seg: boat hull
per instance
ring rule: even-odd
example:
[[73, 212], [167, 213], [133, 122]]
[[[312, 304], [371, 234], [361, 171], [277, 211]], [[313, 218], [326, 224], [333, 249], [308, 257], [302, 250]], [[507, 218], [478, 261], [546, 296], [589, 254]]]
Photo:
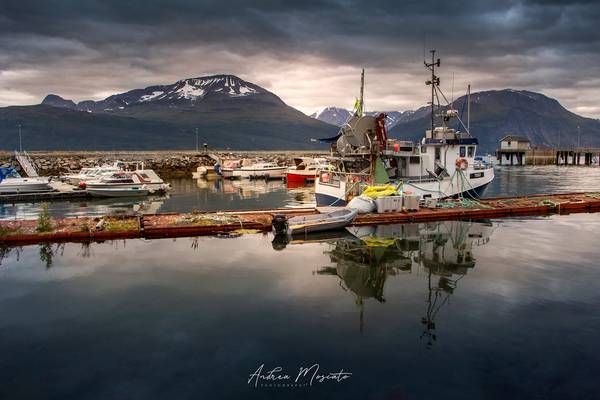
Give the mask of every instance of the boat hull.
[[[137, 183], [95, 183], [91, 182], [86, 185], [86, 187], [89, 191], [94, 190], [99, 191], [97, 190], [110, 189], [112, 190], [117, 189], [123, 189], [127, 190], [136, 189], [141, 187], [141, 184]], [[164, 183], [145, 183], [143, 184], [150, 193], [163, 192], [168, 190], [168, 185]]]
[[54, 190], [53, 188], [49, 186], [49, 180], [41, 178], [5, 178], [0, 184], [0, 194], [23, 193], [29, 193], [46, 192]]
[[88, 189], [88, 191], [92, 196], [97, 197], [136, 197], [147, 196], [149, 193], [148, 189], [134, 188], [127, 188], [113, 189], [106, 188], [102, 189]]
[[[448, 179], [441, 182], [435, 181], [426, 182], [410, 181], [404, 183], [402, 189], [404, 192], [419, 196], [422, 198], [430, 198], [439, 199], [457, 197], [478, 198], [482, 195], [489, 184], [494, 178], [494, 168], [489, 168], [482, 170], [469, 170], [464, 173], [468, 177], [464, 182], [455, 177], [453, 180]], [[317, 206], [345, 206], [350, 199], [346, 190], [346, 182], [342, 179], [335, 185], [331, 185], [320, 183], [318, 177], [315, 183], [315, 197]], [[473, 178], [470, 176], [478, 176]]]
[[221, 173], [223, 178], [230, 179], [281, 179], [285, 177], [286, 170], [283, 166], [283, 168], [261, 169], [246, 169], [242, 168], [238, 169], [234, 169], [224, 168]]
[[288, 171], [286, 175], [286, 178], [288, 182], [298, 183], [302, 183], [314, 181], [317, 175], [313, 172], [307, 173], [302, 173], [298, 171], [294, 172], [290, 172]]

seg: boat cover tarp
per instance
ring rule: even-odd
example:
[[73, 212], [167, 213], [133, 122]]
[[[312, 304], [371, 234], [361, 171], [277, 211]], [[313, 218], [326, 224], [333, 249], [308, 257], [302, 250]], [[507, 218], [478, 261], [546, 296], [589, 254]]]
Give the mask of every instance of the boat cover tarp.
[[342, 136], [342, 132], [340, 131], [336, 136], [327, 138], [322, 138], [316, 139], [319, 141], [325, 143], [331, 143], [335, 142]]
[[9, 168], [3, 167], [1, 167], [0, 170], [0, 182], [2, 182], [6, 177], [17, 174], [17, 171], [12, 167], [7, 167]]

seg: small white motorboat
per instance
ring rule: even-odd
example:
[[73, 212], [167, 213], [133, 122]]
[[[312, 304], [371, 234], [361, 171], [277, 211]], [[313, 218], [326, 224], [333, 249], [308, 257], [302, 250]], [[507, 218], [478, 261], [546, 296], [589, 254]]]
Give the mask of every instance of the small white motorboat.
[[198, 166], [195, 173], [194, 171], [192, 174], [192, 178], [195, 179], [200, 179], [206, 176], [208, 172], [208, 171], [207, 167], [203, 166]]
[[137, 169], [134, 171], [121, 171], [109, 174], [105, 174], [96, 180], [87, 182], [85, 186], [88, 190], [97, 189], [101, 189], [138, 188], [143, 186], [151, 193], [162, 192], [170, 190], [170, 185], [165, 183], [152, 169]]
[[124, 163], [117, 161], [112, 164], [107, 164], [99, 166], [93, 167], [85, 167], [80, 170], [79, 173], [69, 174], [61, 177], [61, 179], [66, 181], [72, 185], [79, 186], [81, 182], [87, 182], [99, 179], [104, 175], [111, 173], [118, 172], [123, 169]]
[[288, 219], [281, 215], [275, 215], [272, 222], [274, 230], [276, 234], [285, 234], [290, 235], [299, 234], [303, 234], [341, 229], [351, 224], [354, 219], [358, 214], [357, 210], [349, 208], [341, 208], [341, 209], [329, 212], [312, 215], [300, 216], [292, 217]]
[[256, 179], [256, 178], [273, 179], [281, 179], [285, 177], [287, 168], [286, 166], [279, 166], [278, 164], [271, 162], [259, 162], [253, 164], [249, 166], [244, 166], [239, 169], [241, 178], [245, 178]]
[[251, 163], [250, 160], [244, 159], [246, 160], [229, 161], [220, 171], [222, 176], [228, 179], [237, 179], [241, 178], [252, 179], [281, 179], [285, 177], [287, 166], [279, 166], [278, 164], [271, 162], [257, 162]]
[[144, 186], [140, 187], [133, 187], [111, 188], [91, 188], [87, 190], [92, 196], [97, 197], [135, 197], [146, 196], [149, 194], [149, 190]]
[[50, 185], [49, 187], [50, 178], [46, 177], [21, 177], [19, 173], [12, 167], [4, 168], [0, 168], [0, 194], [32, 193], [53, 191], [54, 190]]

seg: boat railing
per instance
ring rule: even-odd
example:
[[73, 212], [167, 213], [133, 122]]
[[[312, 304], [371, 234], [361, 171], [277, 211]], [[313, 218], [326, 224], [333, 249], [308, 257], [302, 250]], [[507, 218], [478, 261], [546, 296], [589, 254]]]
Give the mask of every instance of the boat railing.
[[319, 182], [322, 184], [331, 186], [339, 188], [343, 179], [344, 178], [351, 178], [349, 179], [344, 179], [346, 182], [359, 183], [366, 183], [370, 182], [371, 175], [366, 173], [348, 172], [324, 169], [324, 170], [319, 171]]
[[24, 171], [28, 177], [37, 177], [39, 176], [34, 164], [28, 153], [25, 151], [15, 151], [15, 157]]

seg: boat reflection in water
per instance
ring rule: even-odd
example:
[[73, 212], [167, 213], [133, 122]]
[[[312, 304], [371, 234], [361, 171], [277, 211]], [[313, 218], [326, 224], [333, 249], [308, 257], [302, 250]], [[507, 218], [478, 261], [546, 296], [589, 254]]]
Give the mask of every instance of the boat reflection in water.
[[360, 227], [350, 227], [343, 231], [312, 235], [289, 241], [284, 237], [276, 237], [272, 244], [275, 249], [280, 250], [287, 246], [319, 242], [325, 243], [330, 247], [326, 250], [332, 265], [318, 268], [316, 274], [326, 276], [336, 276], [344, 290], [352, 293], [359, 308], [360, 330], [364, 328], [364, 302], [371, 298], [379, 302], [385, 302], [385, 283], [390, 276], [397, 276], [424, 271], [427, 277], [427, 288], [426, 309], [421, 321], [423, 328], [422, 338], [426, 343], [426, 347], [431, 347], [436, 338], [435, 318], [457, 288], [459, 281], [476, 265], [476, 259], [473, 253], [474, 248], [487, 244], [494, 228], [491, 222], [442, 221], [433, 223], [384, 225]]

